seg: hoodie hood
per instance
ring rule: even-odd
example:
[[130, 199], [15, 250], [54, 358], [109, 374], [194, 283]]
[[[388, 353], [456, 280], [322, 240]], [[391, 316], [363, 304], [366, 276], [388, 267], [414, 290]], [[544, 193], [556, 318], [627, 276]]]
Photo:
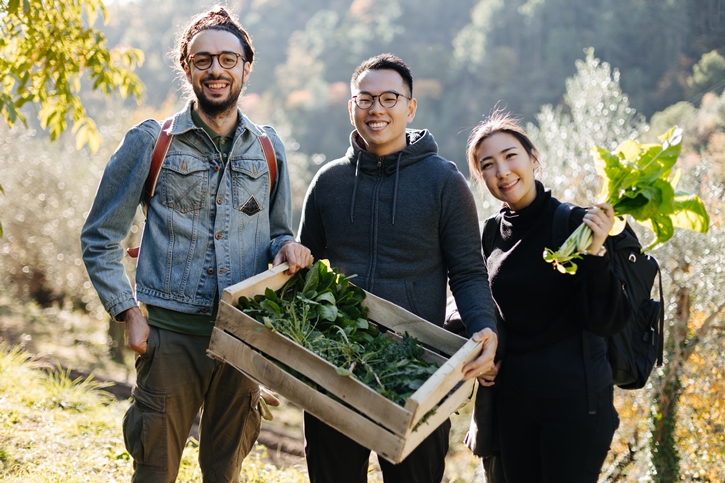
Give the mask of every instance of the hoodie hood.
[[[364, 143], [357, 131], [353, 131], [350, 135], [350, 146], [346, 153], [346, 158], [361, 171], [367, 173], [376, 174], [382, 166], [385, 175], [392, 175], [398, 170], [438, 153], [438, 147], [432, 135], [427, 129], [418, 130], [406, 129], [407, 146], [403, 150], [380, 157], [365, 150]], [[380, 161], [381, 166], [377, 166]]]
[[398, 183], [400, 170], [432, 155], [437, 155], [438, 147], [433, 137], [428, 130], [407, 130], [406, 131], [407, 146], [403, 150], [380, 157], [363, 149], [364, 143], [357, 131], [353, 131], [350, 136], [350, 146], [345, 156], [355, 167], [355, 175], [350, 210], [350, 222], [354, 224], [354, 214], [358, 180], [361, 172], [373, 175], [378, 174], [381, 168], [385, 176], [395, 175], [392, 209], [392, 224], [395, 224], [395, 218], [397, 202]]

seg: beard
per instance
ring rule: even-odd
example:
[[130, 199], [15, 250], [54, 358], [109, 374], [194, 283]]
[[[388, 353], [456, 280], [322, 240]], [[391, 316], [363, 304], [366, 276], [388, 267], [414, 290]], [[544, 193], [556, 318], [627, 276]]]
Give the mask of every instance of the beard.
[[230, 79], [223, 79], [230, 82], [230, 93], [226, 98], [220, 99], [214, 99], [205, 95], [201, 83], [211, 80], [221, 80], [222, 77], [205, 76], [201, 81], [199, 86], [194, 85], [193, 88], [199, 109], [209, 117], [214, 118], [228, 113], [232, 111], [236, 114], [236, 107], [243, 88], [243, 83], [240, 83], [238, 87]]

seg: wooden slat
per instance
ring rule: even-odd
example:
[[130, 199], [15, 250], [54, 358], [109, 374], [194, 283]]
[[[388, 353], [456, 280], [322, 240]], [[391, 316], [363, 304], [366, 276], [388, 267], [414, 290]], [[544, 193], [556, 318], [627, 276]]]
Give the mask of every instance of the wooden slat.
[[395, 463], [402, 461], [401, 454], [403, 439], [395, 435], [323, 394], [315, 390], [288, 374], [245, 344], [215, 327], [209, 349], [210, 356], [226, 362], [268, 387], [274, 388], [276, 392], [329, 425], [385, 458]]
[[[221, 302], [215, 326], [232, 334], [249, 345], [291, 367], [308, 377], [321, 386], [344, 401], [349, 402], [357, 409], [396, 434], [404, 437], [414, 415], [394, 402], [384, 397], [355, 378], [339, 375], [334, 366], [320, 357], [283, 336], [268, 329], [239, 310], [224, 302]], [[270, 389], [277, 390], [276, 386]]]
[[466, 401], [470, 401], [473, 392], [475, 379], [472, 379], [467, 381], [460, 387], [437, 408], [435, 413], [430, 416], [427, 420], [419, 425], [414, 431], [411, 429], [404, 441], [404, 446], [400, 457], [401, 461], [406, 457], [426, 438], [447, 419], [451, 414], [459, 409]]
[[264, 292], [267, 287], [275, 291], [283, 287], [286, 282], [292, 276], [285, 272], [289, 267], [287, 263], [283, 263], [275, 267], [224, 289], [221, 300], [236, 307], [238, 298], [243, 295], [247, 297], [251, 297]]
[[366, 296], [361, 305], [367, 306], [369, 310], [368, 315], [369, 319], [379, 323], [402, 335], [406, 332], [410, 335], [416, 337], [419, 341], [442, 351], [448, 355], [454, 354], [465, 344], [467, 340], [431, 323], [396, 305], [369, 292], [365, 292]]
[[415, 425], [429, 411], [436, 405], [461, 381], [463, 376], [462, 367], [480, 355], [482, 348], [482, 343], [468, 340], [464, 346], [457, 352], [426, 381], [408, 400], [405, 408], [415, 414], [410, 424]]

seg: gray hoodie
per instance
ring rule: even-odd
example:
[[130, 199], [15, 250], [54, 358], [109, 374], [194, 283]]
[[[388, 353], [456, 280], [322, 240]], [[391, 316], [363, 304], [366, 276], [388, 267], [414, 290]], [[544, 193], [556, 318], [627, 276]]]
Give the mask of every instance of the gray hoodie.
[[493, 300], [489, 289], [487, 271], [481, 255], [478, 219], [473, 196], [464, 178], [453, 163], [439, 156], [436, 142], [427, 130], [407, 130], [408, 146], [400, 152], [380, 157], [365, 151], [356, 131], [351, 134], [351, 146], [344, 157], [326, 164], [315, 176], [306, 194], [299, 234], [300, 241], [311, 250], [315, 258], [328, 258], [331, 265], [347, 275], [356, 274], [355, 284], [410, 311], [439, 326], [443, 326], [446, 303], [446, 284], [448, 279], [466, 330], [470, 335], [486, 327], [496, 330]]

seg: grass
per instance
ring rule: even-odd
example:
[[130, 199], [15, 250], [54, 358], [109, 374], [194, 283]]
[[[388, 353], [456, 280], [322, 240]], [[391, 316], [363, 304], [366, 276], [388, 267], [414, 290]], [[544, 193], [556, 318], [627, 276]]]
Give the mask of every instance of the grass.
[[[71, 380], [65, 371], [39, 371], [26, 352], [17, 348], [10, 349], [5, 343], [0, 343], [0, 414], [0, 480], [7, 483], [81, 483], [129, 481], [132, 473], [132, 461], [123, 444], [121, 422], [129, 403], [116, 401], [107, 393], [98, 390], [104, 385], [89, 378]], [[241, 481], [249, 483], [268, 482], [294, 483], [307, 481], [306, 474], [294, 468], [280, 469], [264, 461], [266, 449], [258, 445], [245, 461]], [[177, 482], [202, 482], [201, 474], [196, 463], [198, 452], [191, 439], [185, 450]]]

